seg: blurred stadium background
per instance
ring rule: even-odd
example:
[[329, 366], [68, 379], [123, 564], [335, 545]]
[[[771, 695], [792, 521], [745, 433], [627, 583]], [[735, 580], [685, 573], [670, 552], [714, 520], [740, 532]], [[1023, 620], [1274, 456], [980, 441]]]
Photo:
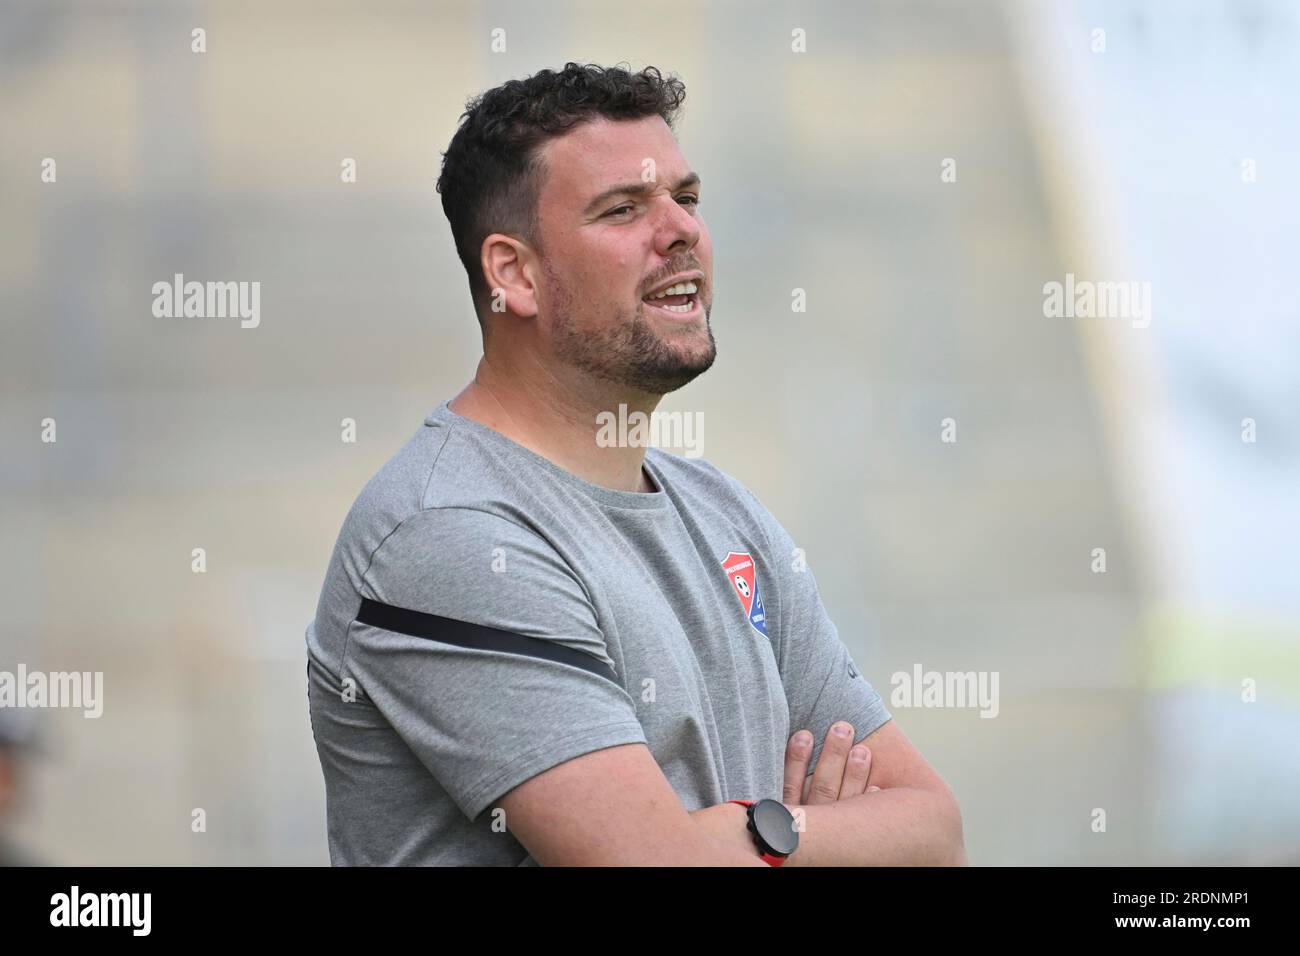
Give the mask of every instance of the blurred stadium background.
[[[717, 366], [661, 406], [705, 413], [705, 456], [752, 487], [804, 548], [844, 642], [887, 700], [895, 671], [998, 671], [999, 713], [891, 706], [897, 720], [959, 795], [973, 864], [1300, 863], [1300, 323], [1295, 267], [1300, 258], [1300, 8], [1282, 1], [1194, 2], [456, 3], [5, 3], [0, 4], [0, 602], [0, 669], [104, 671], [104, 713], [0, 710], [0, 839], [27, 859], [64, 864], [327, 864], [323, 785], [307, 718], [304, 635], [341, 519], [366, 480], [474, 370], [479, 335], [433, 181], [467, 96], [570, 60], [676, 72], [689, 88], [678, 137], [704, 184], [702, 209], [715, 244]], [[154, 318], [151, 285], [178, 272], [195, 279], [261, 281], [261, 324]], [[1151, 282], [1152, 320], [1045, 318], [1042, 286], [1065, 277]], [[57, 419], [58, 443], [39, 441], [43, 418]], [[340, 442], [342, 418], [357, 420], [357, 443]], [[357, 160], [357, 183], [339, 181], [343, 158]], [[794, 287], [807, 289], [808, 312], [791, 313]], [[207, 53], [191, 53], [192, 28], [206, 30]], [[957, 443], [939, 441], [945, 417], [957, 420]], [[57, 183], [41, 182], [43, 158], [57, 160]], [[207, 573], [191, 573], [194, 547], [206, 549]], [[806, 30], [807, 53], [791, 52], [793, 29]], [[206, 810], [207, 832], [191, 832], [193, 809]], [[1257, 442], [1242, 442], [1242, 419], [1256, 420]], [[490, 51], [493, 29], [505, 30], [506, 52]]]

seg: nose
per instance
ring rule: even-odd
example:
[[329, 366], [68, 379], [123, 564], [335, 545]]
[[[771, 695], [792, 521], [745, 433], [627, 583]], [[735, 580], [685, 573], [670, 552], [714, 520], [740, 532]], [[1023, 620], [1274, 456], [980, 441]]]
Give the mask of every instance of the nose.
[[657, 222], [655, 235], [656, 251], [665, 257], [694, 248], [700, 240], [703, 225], [694, 212], [671, 196], [665, 199], [665, 207]]

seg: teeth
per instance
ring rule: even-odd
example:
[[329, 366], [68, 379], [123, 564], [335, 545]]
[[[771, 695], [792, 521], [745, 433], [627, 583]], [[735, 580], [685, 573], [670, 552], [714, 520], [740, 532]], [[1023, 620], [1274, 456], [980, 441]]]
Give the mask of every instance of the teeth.
[[649, 299], [655, 299], [664, 297], [669, 295], [690, 294], [697, 292], [697, 288], [694, 281], [688, 280], [688, 281], [674, 285], [647, 297]]

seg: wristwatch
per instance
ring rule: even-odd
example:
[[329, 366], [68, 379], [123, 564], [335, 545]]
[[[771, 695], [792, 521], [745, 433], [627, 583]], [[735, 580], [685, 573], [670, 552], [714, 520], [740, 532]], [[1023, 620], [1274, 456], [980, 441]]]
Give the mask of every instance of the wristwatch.
[[798, 845], [798, 833], [794, 825], [794, 816], [784, 804], [779, 801], [767, 798], [758, 801], [736, 800], [727, 801], [747, 806], [748, 819], [747, 828], [751, 832], [762, 859], [772, 866], [781, 866]]

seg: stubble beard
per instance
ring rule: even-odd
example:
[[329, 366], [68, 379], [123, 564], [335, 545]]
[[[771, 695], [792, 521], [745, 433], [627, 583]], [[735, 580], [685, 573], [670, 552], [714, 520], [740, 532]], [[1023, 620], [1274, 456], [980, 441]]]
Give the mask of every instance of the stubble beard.
[[[554, 337], [556, 353], [563, 361], [593, 376], [621, 387], [656, 395], [663, 395], [679, 389], [710, 368], [716, 359], [716, 345], [709, 321], [711, 306], [705, 306], [705, 330], [708, 341], [707, 349], [683, 352], [659, 336], [645, 314], [646, 305], [640, 304], [634, 314], [620, 313], [610, 322], [589, 331], [578, 331], [573, 320], [573, 299], [555, 278], [551, 276], [552, 301], [557, 304]], [[683, 328], [678, 338], [698, 340], [698, 330]]]

